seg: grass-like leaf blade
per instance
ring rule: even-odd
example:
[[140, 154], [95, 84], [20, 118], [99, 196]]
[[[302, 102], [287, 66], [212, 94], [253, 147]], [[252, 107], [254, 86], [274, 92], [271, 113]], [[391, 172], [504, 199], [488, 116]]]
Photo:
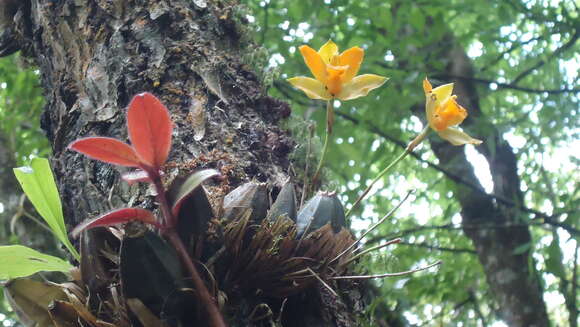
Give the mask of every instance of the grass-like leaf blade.
[[28, 276], [41, 271], [59, 271], [67, 273], [74, 267], [64, 260], [60, 258], [41, 253], [33, 249], [19, 245], [10, 245], [8, 246], [0, 246], [0, 280], [4, 280]]

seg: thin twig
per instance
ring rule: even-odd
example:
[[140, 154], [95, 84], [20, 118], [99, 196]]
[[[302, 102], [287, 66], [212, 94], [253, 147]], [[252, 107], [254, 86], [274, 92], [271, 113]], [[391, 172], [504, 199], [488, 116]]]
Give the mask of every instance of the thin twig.
[[399, 238], [392, 240], [380, 245], [375, 246], [365, 250], [361, 252], [344, 262], [343, 265], [347, 265], [364, 255], [371, 252], [393, 244], [400, 243], [402, 239]]
[[389, 273], [373, 275], [369, 275], [347, 276], [342, 276], [330, 277], [330, 278], [335, 280], [342, 279], [370, 279], [379, 278], [394, 277], [407, 275], [412, 274], [416, 272], [425, 270], [443, 263], [440, 261], [435, 262], [435, 263], [427, 265], [427, 266], [407, 271], [394, 273]]
[[338, 294], [317, 274], [309, 267], [307, 268], [306, 268], [312, 275], [313, 276], [326, 288], [336, 297], [338, 297]]
[[391, 217], [394, 213], [409, 197], [414, 191], [412, 190], [408, 192], [407, 193], [403, 199], [392, 209], [375, 224], [367, 230], [353, 243], [343, 251], [330, 261], [330, 263], [334, 262], [350, 251], [351, 249], [361, 242], [362, 239], [372, 231], [375, 229], [387, 219]]
[[460, 253], [476, 254], [478, 253], [474, 250], [470, 249], [456, 248], [452, 248], [435, 246], [424, 243], [417, 243], [401, 242], [398, 244], [402, 245], [420, 247], [445, 252]]

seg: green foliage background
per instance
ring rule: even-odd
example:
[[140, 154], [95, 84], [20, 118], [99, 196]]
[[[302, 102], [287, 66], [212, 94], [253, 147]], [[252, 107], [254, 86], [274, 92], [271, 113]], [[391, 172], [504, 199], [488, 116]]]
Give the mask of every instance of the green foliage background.
[[38, 72], [21, 60], [17, 55], [0, 59], [0, 133], [7, 138], [7, 142], [2, 144], [12, 152], [17, 165], [22, 165], [26, 163], [29, 156], [47, 156], [49, 152], [49, 145], [40, 127], [41, 110], [44, 102], [38, 78]]
[[[339, 190], [345, 203], [352, 203], [367, 181], [400, 153], [401, 147], [416, 135], [423, 123], [410, 109], [424, 104], [421, 80], [428, 75], [437, 86], [452, 79], [442, 75], [450, 59], [441, 54], [451, 47], [461, 47], [469, 54], [477, 80], [481, 108], [489, 123], [498, 128], [516, 151], [526, 207], [549, 214], [560, 213], [558, 220], [578, 229], [579, 177], [577, 151], [580, 147], [578, 110], [580, 101], [579, 78], [580, 60], [578, 3], [574, 1], [509, 0], [473, 1], [445, 0], [416, 1], [344, 0], [307, 1], [271, 0], [246, 0], [247, 10], [239, 14], [249, 21], [255, 38], [267, 51], [259, 50], [242, 54], [262, 70], [265, 81], [270, 82], [269, 94], [290, 101], [295, 115], [303, 117], [287, 123], [301, 142], [295, 154], [296, 161], [307, 153], [309, 121], [317, 121], [316, 135], [322, 136], [324, 127], [324, 103], [310, 100], [287, 84], [285, 78], [310, 74], [296, 48], [304, 43], [318, 49], [330, 37], [343, 49], [360, 45], [366, 52], [361, 72], [390, 76], [390, 82], [367, 97], [339, 104], [338, 112], [360, 121], [358, 125], [342, 116], [337, 117], [333, 144], [327, 160], [329, 188]], [[397, 237], [403, 237], [403, 243], [366, 257], [360, 266], [361, 273], [395, 272], [442, 260], [440, 268], [402, 278], [381, 279], [373, 282], [377, 289], [365, 318], [365, 324], [374, 325], [379, 318], [398, 317], [414, 325], [501, 326], [495, 312], [496, 307], [471, 243], [461, 231], [460, 208], [453, 194], [453, 182], [424, 162], [408, 157], [382, 184], [361, 210], [357, 210], [351, 223], [358, 231], [376, 221], [391, 208], [411, 189], [416, 189], [413, 199], [368, 238], [367, 244], [373, 245]], [[40, 112], [43, 102], [35, 70], [22, 67], [15, 56], [0, 60], [0, 135], [9, 140], [1, 145], [10, 149], [18, 166], [25, 164], [29, 155], [44, 156], [50, 151], [40, 129]], [[563, 299], [571, 293], [570, 283], [577, 258], [578, 240], [562, 229], [531, 219], [522, 223], [530, 224], [534, 239], [531, 247], [544, 284], [546, 302], [554, 324], [567, 325], [568, 315]], [[482, 183], [490, 184], [485, 160], [466, 147]], [[428, 145], [424, 144], [417, 152], [425, 162], [439, 164]], [[474, 136], [484, 135], [487, 124], [477, 125], [467, 131]], [[8, 244], [7, 222], [2, 221], [0, 243]], [[321, 146], [317, 136], [312, 142], [315, 149]]]
[[[50, 152], [49, 144], [40, 127], [41, 110], [44, 102], [38, 78], [38, 72], [27, 64], [18, 55], [14, 55], [0, 59], [0, 146], [3, 153], [10, 157], [2, 158], [2, 164], [10, 163], [17, 167], [26, 164], [31, 156], [47, 156]], [[11, 216], [6, 212], [5, 203], [0, 202], [0, 245], [19, 244], [18, 237], [10, 232]], [[4, 319], [12, 315], [0, 289], [0, 320], [5, 326], [9, 326], [12, 322]], [[13, 167], [1, 167], [0, 179], [16, 181], [11, 171]], [[20, 188], [12, 191], [17, 194], [21, 193]], [[0, 199], [5, 199], [5, 195], [1, 195]], [[54, 247], [54, 245], [47, 245], [47, 247]]]
[[[317, 135], [322, 137], [324, 128], [324, 102], [310, 100], [283, 80], [288, 77], [311, 75], [297, 50], [300, 45], [307, 44], [317, 49], [330, 38], [343, 50], [353, 46], [365, 48], [365, 59], [359, 73], [373, 73], [391, 77], [387, 84], [364, 98], [338, 104], [334, 136], [336, 143], [331, 147], [327, 161], [329, 188], [340, 190], [346, 203], [352, 203], [366, 183], [402, 151], [400, 145], [409, 142], [423, 126], [411, 109], [424, 106], [424, 97], [421, 82], [426, 75], [437, 85], [450, 82], [454, 76], [443, 76], [450, 59], [442, 54], [454, 47], [465, 49], [473, 66], [482, 110], [487, 119], [466, 130], [475, 137], [485, 135], [490, 123], [501, 132], [516, 152], [526, 207], [548, 214], [565, 213], [557, 216], [559, 220], [578, 228], [579, 156], [571, 150], [580, 148], [578, 111], [580, 96], [579, 80], [580, 48], [577, 42], [580, 31], [578, 2], [570, 1], [462, 1], [434, 0], [426, 1], [334, 0], [306, 2], [257, 0], [245, 2], [250, 9], [247, 14], [255, 29], [256, 37], [269, 52], [268, 73], [279, 74], [269, 91], [271, 95], [290, 100], [295, 114], [317, 122]], [[361, 266], [361, 271], [375, 273], [401, 271], [441, 259], [444, 263], [439, 269], [410, 276], [376, 281], [380, 293], [375, 297], [368, 313], [369, 321], [393, 311], [403, 315], [409, 323], [420, 325], [492, 325], [500, 320], [494, 312], [496, 307], [471, 242], [461, 231], [460, 207], [453, 194], [454, 183], [437, 170], [413, 158], [407, 158], [383, 183], [351, 222], [354, 228], [360, 228], [376, 221], [391, 208], [411, 189], [417, 190], [414, 199], [369, 237], [367, 244], [375, 245], [382, 241], [402, 236], [404, 244], [390, 247], [369, 257]], [[529, 224], [533, 235], [533, 256], [543, 279], [546, 301], [551, 318], [557, 324], [567, 325], [568, 316], [563, 297], [576, 295], [569, 286], [577, 259], [578, 240], [563, 230], [543, 223], [530, 214], [524, 223]], [[466, 151], [483, 186], [491, 183], [487, 162], [468, 145]], [[438, 161], [426, 143], [418, 151], [422, 159], [437, 165]], [[295, 122], [297, 133], [306, 138], [305, 123]], [[303, 141], [296, 158], [304, 157], [308, 141]], [[339, 113], [363, 122], [355, 125]], [[320, 147], [319, 138], [313, 143]]]

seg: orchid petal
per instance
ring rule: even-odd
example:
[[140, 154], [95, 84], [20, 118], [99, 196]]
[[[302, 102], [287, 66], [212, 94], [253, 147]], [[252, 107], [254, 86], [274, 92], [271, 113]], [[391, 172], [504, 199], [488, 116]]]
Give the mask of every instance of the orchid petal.
[[435, 100], [435, 96], [432, 95], [434, 94], [426, 94], [426, 101], [425, 108], [426, 116], [428, 123], [431, 128], [435, 129], [434, 122], [435, 103], [434, 98]]
[[306, 64], [316, 79], [322, 83], [325, 83], [327, 75], [326, 69], [326, 65], [319, 53], [307, 45], [302, 45], [299, 49], [303, 57]]
[[332, 58], [336, 55], [338, 55], [338, 47], [332, 40], [328, 40], [319, 50], [318, 52], [326, 64], [331, 64], [331, 62]]
[[445, 84], [435, 88], [432, 90], [432, 94], [436, 95], [435, 104], [437, 106], [439, 106], [446, 102], [448, 98], [452, 95], [454, 83], [449, 83], [449, 84]]
[[355, 99], [359, 97], [366, 96], [370, 91], [379, 87], [385, 83], [389, 78], [373, 74], [366, 74], [358, 76], [354, 77], [350, 82], [345, 84], [342, 89], [337, 98], [343, 101]]
[[341, 53], [339, 61], [341, 66], [349, 66], [343, 77], [343, 83], [347, 83], [355, 77], [358, 72], [364, 56], [364, 50], [359, 47], [353, 47]]
[[477, 139], [473, 138], [467, 134], [455, 128], [448, 128], [438, 132], [439, 136], [444, 139], [448, 141], [453, 145], [457, 146], [467, 144], [471, 144], [478, 145], [482, 143], [482, 141]]
[[327, 100], [331, 99], [331, 95], [329, 93], [326, 89], [323, 83], [315, 79], [301, 76], [297, 77], [291, 78], [287, 80], [289, 82], [295, 87], [305, 92], [308, 97], [312, 99]]
[[423, 88], [426, 95], [432, 91], [432, 86], [430, 82], [429, 82], [427, 78], [425, 78], [423, 82]]

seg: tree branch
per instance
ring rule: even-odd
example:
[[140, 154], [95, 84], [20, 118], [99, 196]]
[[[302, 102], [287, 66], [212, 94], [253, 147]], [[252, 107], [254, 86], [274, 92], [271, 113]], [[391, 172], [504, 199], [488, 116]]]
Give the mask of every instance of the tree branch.
[[443, 73], [435, 73], [433, 76], [439, 79], [449, 79], [466, 80], [489, 85], [493, 84], [497, 85], [497, 89], [510, 89], [527, 93], [550, 94], [575, 93], [580, 93], [580, 88], [551, 89], [537, 89], [526, 87], [514, 85], [514, 83], [504, 83], [493, 80], [474, 77], [465, 76]]
[[523, 71], [514, 78], [510, 84], [514, 86], [520, 81], [527, 76], [537, 69], [544, 65], [548, 62], [554, 58], [558, 56], [563, 52], [573, 46], [580, 36], [580, 31], [578, 28], [567, 43], [565, 43], [557, 49], [550, 55], [545, 59], [541, 59], [534, 65]]
[[544, 37], [540, 36], [536, 36], [538, 37], [530, 38], [529, 40], [520, 42], [514, 44], [508, 49], [499, 54], [495, 59], [490, 62], [479, 71], [483, 72], [492, 67], [496, 64], [501, 60], [502, 60], [505, 55], [510, 53], [516, 50], [526, 44], [528, 44], [534, 41], [537, 41], [542, 39]]
[[476, 254], [477, 252], [476, 251], [472, 249], [454, 248], [443, 247], [431, 245], [426, 243], [411, 243], [402, 241], [397, 244], [404, 245], [417, 247], [428, 248], [426, 249], [436, 250], [444, 252], [461, 253]]
[[[450, 79], [455, 79], [467, 81], [472, 81], [477, 83], [489, 85], [493, 84], [497, 85], [497, 89], [510, 89], [523, 92], [530, 93], [534, 93], [541, 94], [545, 93], [550, 94], [575, 93], [580, 93], [580, 88], [549, 89], [538, 89], [514, 85], [513, 83], [503, 83], [495, 80], [475, 77], [452, 74], [447, 73], [443, 72], [432, 72], [434, 78], [445, 80]], [[384, 68], [393, 70], [406, 71], [411, 71], [409, 70], [403, 69], [396, 67], [391, 66], [383, 62], [377, 62], [376, 64]]]

